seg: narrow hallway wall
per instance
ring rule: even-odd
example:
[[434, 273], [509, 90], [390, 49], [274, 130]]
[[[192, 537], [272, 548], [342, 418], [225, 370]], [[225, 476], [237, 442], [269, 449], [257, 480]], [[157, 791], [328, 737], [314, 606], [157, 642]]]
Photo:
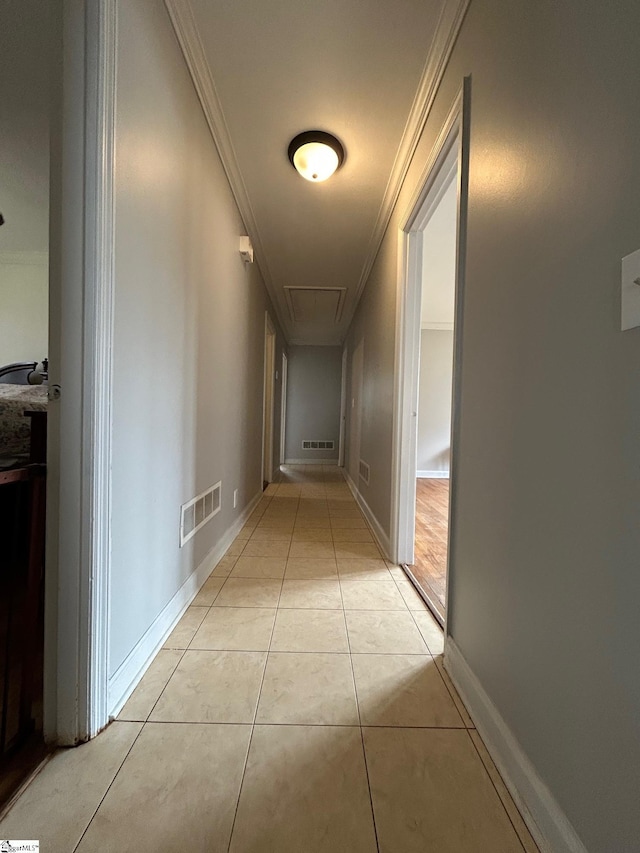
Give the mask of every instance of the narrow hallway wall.
[[[286, 460], [290, 462], [337, 461], [338, 457], [342, 360], [342, 349], [338, 347], [308, 346], [290, 346], [289, 351], [286, 444]], [[304, 440], [321, 441], [334, 441], [333, 449], [303, 449], [302, 444]]]
[[438, 134], [467, 74], [472, 76], [469, 208], [461, 398], [461, 433], [457, 464], [457, 504], [453, 538], [448, 632], [468, 668], [579, 841], [553, 849], [588, 849], [590, 853], [637, 852], [640, 827], [636, 793], [640, 786], [640, 678], [636, 651], [640, 644], [639, 598], [640, 404], [637, 372], [640, 330], [620, 331], [620, 260], [640, 247], [638, 228], [640, 101], [639, 6], [631, 0], [621, 0], [613, 7], [590, 0], [580, 4], [472, 1], [349, 334], [349, 349], [366, 335], [365, 385], [375, 386], [378, 405], [362, 419], [362, 445], [372, 462], [371, 483], [362, 493], [383, 529], [390, 532], [392, 406], [388, 404], [393, 372], [398, 232]]
[[[113, 453], [113, 562], [111, 586], [111, 677], [115, 684], [113, 703], [175, 617], [188, 602], [213, 555], [262, 488], [261, 470], [265, 310], [277, 321], [256, 265], [244, 265], [238, 251], [238, 239], [245, 231], [162, 0], [133, 0], [119, 4], [116, 172], [116, 280], [114, 358]], [[180, 549], [180, 506], [221, 480], [221, 510]], [[274, 411], [274, 448], [279, 443], [280, 389], [277, 383]], [[278, 329], [276, 361], [280, 364], [283, 340]], [[233, 507], [233, 492], [238, 489], [238, 505]]]

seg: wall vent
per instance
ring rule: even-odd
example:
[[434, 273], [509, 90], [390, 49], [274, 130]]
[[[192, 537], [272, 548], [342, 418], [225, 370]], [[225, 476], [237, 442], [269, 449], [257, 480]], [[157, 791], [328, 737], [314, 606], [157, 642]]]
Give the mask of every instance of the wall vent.
[[367, 463], [360, 459], [359, 466], [359, 476], [368, 486], [370, 479], [370, 467]]
[[181, 506], [180, 537], [180, 548], [184, 545], [199, 529], [219, 512], [221, 508], [221, 481]]
[[334, 441], [324, 441], [306, 440], [302, 440], [302, 449], [311, 450], [334, 450]]

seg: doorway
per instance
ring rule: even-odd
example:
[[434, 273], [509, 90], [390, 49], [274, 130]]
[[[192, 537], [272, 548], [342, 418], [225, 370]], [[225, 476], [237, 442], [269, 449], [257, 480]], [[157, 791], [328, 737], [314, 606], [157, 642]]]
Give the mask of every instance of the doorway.
[[263, 464], [262, 469], [263, 488], [267, 487], [273, 480], [273, 448], [274, 440], [273, 435], [274, 415], [276, 334], [275, 327], [268, 313], [265, 311], [265, 338], [263, 408]]
[[350, 385], [351, 397], [351, 415], [349, 449], [349, 475], [354, 484], [359, 485], [361, 424], [362, 420], [362, 392], [364, 357], [364, 339], [360, 339], [353, 352], [351, 367], [351, 381]]
[[470, 82], [467, 78], [451, 110], [432, 153], [418, 192], [408, 209], [400, 235], [400, 253], [403, 261], [397, 335], [396, 388], [394, 529], [393, 536], [396, 557], [440, 623], [445, 626], [448, 580], [455, 520], [455, 449], [457, 440], [459, 408], [457, 404], [461, 367], [462, 316], [468, 173], [468, 123]]
[[346, 421], [346, 410], [347, 374], [348, 351], [345, 345], [342, 355], [341, 380], [340, 424], [339, 441], [339, 450], [338, 467], [344, 467], [345, 457]]
[[288, 370], [288, 359], [286, 353], [282, 352], [282, 357], [281, 401], [280, 434], [280, 463], [281, 467], [285, 463], [286, 447], [286, 424], [287, 402]]

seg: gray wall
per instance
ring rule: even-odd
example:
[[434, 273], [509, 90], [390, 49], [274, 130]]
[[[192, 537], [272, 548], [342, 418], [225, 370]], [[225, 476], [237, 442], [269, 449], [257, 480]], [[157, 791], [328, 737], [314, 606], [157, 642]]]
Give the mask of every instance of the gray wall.
[[[338, 459], [341, 382], [342, 370], [342, 349], [338, 347], [310, 346], [290, 346], [288, 353], [288, 375], [285, 459], [290, 460], [325, 461]], [[334, 440], [335, 450], [302, 450], [302, 441], [307, 439], [314, 440]]]
[[638, 851], [640, 768], [639, 570], [640, 448], [639, 329], [620, 333], [620, 258], [640, 247], [640, 162], [637, 141], [640, 137], [640, 54], [637, 49], [640, 9], [635, 0], [573, 3], [473, 0], [348, 338], [351, 344], [366, 334], [365, 381], [376, 387], [379, 404], [364, 417], [362, 441], [373, 464], [366, 500], [385, 529], [389, 529], [392, 408], [387, 403], [392, 371], [398, 225], [465, 74], [472, 74], [469, 209], [457, 511], [453, 532], [449, 630], [464, 657], [590, 853]]
[[40, 360], [48, 354], [48, 269], [49, 185], [49, 117], [51, 106], [52, 14], [49, 0], [4, 0], [1, 7], [2, 23], [0, 29], [0, 209], [6, 221], [0, 229], [0, 364], [21, 360]]
[[[119, 5], [116, 170], [116, 272], [113, 434], [113, 561], [111, 599], [111, 667], [113, 673], [187, 578], [222, 537], [261, 488], [263, 377], [265, 309], [272, 312], [257, 265], [244, 266], [238, 251], [238, 237], [244, 229], [162, 1], [134, 0]], [[179, 549], [179, 505], [222, 480], [222, 510], [183, 548]], [[274, 447], [279, 441], [279, 387], [276, 392]], [[234, 511], [231, 496], [239, 489], [239, 505]], [[278, 334], [277, 361], [281, 361], [282, 339]]]
[[421, 330], [421, 338], [417, 440], [417, 471], [449, 473], [452, 385], [453, 357], [453, 332], [440, 330]]

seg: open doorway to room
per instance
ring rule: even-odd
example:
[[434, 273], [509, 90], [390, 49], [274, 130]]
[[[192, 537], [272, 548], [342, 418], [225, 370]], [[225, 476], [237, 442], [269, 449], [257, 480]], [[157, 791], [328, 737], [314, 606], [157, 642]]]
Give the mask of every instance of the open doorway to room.
[[49, 321], [49, 215], [50, 109], [54, 45], [51, 33], [54, 15], [49, 4], [11, 0], [3, 5], [3, 26], [0, 32], [0, 151], [0, 185], [2, 189], [0, 227], [0, 807], [43, 757], [44, 579]]
[[420, 188], [408, 210], [400, 236], [403, 261], [398, 328], [397, 388], [395, 438], [395, 520], [394, 541], [397, 558], [441, 625], [446, 620], [447, 580], [451, 556], [452, 528], [455, 523], [455, 454], [459, 409], [457, 402], [461, 364], [462, 302], [468, 173], [468, 144], [469, 80], [465, 84], [449, 115], [427, 165]]
[[408, 570], [440, 620], [444, 621], [446, 593], [452, 393], [457, 219], [457, 160], [456, 156], [442, 167], [448, 173], [429, 207], [428, 218], [422, 231], [421, 296], [416, 457], [416, 493], [414, 559]]
[[267, 487], [273, 480], [274, 409], [275, 391], [276, 330], [269, 314], [265, 311], [265, 339], [264, 362], [263, 423], [263, 464], [262, 469], [263, 488]]
[[282, 357], [281, 400], [280, 435], [280, 458], [279, 465], [285, 464], [286, 452], [286, 424], [287, 402], [288, 376], [288, 359], [286, 353], [282, 352]]

